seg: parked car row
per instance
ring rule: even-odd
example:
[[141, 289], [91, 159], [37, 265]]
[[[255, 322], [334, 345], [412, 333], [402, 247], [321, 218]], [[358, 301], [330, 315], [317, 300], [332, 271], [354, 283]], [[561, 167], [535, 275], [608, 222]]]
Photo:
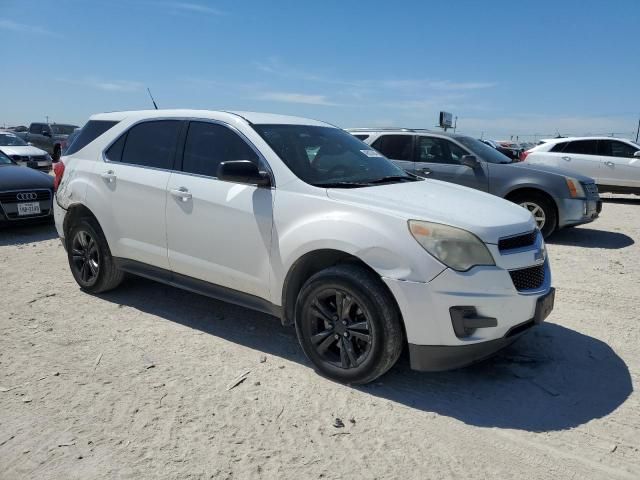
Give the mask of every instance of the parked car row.
[[517, 163], [486, 144], [469, 136], [422, 130], [396, 129], [377, 130], [373, 129], [349, 129], [350, 132], [407, 171], [420, 176], [450, 182], [488, 192], [516, 203], [527, 209], [532, 213], [543, 236], [547, 237], [560, 228], [591, 222], [599, 216], [602, 206], [594, 179], [570, 171], [526, 163]]

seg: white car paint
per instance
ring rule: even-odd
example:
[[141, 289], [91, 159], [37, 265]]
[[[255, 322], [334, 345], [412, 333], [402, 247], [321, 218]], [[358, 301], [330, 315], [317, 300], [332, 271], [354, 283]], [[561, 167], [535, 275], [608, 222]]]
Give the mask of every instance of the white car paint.
[[550, 165], [577, 172], [594, 178], [602, 191], [613, 190], [618, 187], [640, 190], [640, 156], [624, 156], [602, 155], [602, 151], [597, 150], [589, 154], [560, 151], [550, 151], [559, 144], [577, 141], [618, 142], [622, 145], [626, 145], [630, 151], [640, 152], [640, 145], [627, 139], [608, 137], [569, 137], [565, 138], [550, 139], [528, 151], [525, 161], [534, 164], [541, 164]]
[[[321, 249], [338, 250], [355, 256], [377, 272], [390, 289], [400, 307], [409, 343], [424, 345], [465, 345], [501, 338], [512, 327], [532, 318], [538, 298], [550, 291], [551, 277], [546, 260], [547, 274], [543, 285], [535, 291], [517, 291], [507, 271], [545, 263], [543, 238], [538, 234], [534, 245], [503, 254], [496, 245], [499, 239], [533, 231], [536, 224], [527, 210], [495, 196], [451, 184], [429, 180], [408, 184], [383, 185], [349, 190], [311, 186], [295, 176], [250, 124], [294, 124], [333, 127], [322, 122], [281, 115], [183, 110], [149, 111], [96, 114], [90, 120], [115, 120], [121, 122], [71, 156], [62, 158], [67, 168], [56, 196], [55, 216], [58, 233], [64, 239], [64, 220], [67, 210], [80, 203], [90, 209], [97, 217], [114, 256], [138, 261], [259, 297], [281, 307], [285, 278], [297, 259]], [[103, 151], [134, 123], [154, 118], [205, 119], [223, 123], [237, 130], [265, 160], [276, 184], [269, 188], [225, 182], [214, 178], [112, 163], [104, 160]], [[496, 266], [474, 267], [465, 273], [451, 270], [424, 250], [409, 233], [408, 219], [440, 223], [468, 230], [483, 241], [495, 259]], [[478, 305], [478, 314], [499, 318], [499, 328], [486, 328], [462, 340], [453, 333], [448, 308], [457, 305]], [[184, 200], [176, 190], [188, 189], [190, 196]]]

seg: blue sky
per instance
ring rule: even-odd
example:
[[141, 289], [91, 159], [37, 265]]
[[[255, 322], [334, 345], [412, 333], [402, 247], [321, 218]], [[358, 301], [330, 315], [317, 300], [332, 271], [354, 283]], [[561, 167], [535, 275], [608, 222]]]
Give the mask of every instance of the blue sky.
[[402, 1], [320, 1], [92, 0], [0, 0], [0, 43], [4, 52], [3, 73], [0, 77], [0, 124], [26, 123], [49, 116], [53, 121], [83, 123], [90, 114], [103, 111], [149, 108], [145, 87], [149, 85], [160, 107], [251, 110], [300, 115], [324, 120], [343, 127], [368, 126], [434, 127], [441, 108], [457, 114], [459, 131], [493, 138], [524, 134], [634, 132], [640, 112], [640, 1]]

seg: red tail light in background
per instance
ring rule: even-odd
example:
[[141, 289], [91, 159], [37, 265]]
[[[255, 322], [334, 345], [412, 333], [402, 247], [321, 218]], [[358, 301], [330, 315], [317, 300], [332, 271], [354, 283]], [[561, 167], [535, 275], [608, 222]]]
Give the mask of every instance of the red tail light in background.
[[523, 151], [522, 153], [521, 151], [520, 157], [519, 155], [520, 161], [525, 161], [525, 160], [529, 153], [529, 151]]
[[54, 183], [54, 191], [58, 191], [57, 190], [63, 177], [65, 169], [65, 165], [62, 161], [58, 161], [58, 162], [54, 164], [53, 168], [55, 176]]

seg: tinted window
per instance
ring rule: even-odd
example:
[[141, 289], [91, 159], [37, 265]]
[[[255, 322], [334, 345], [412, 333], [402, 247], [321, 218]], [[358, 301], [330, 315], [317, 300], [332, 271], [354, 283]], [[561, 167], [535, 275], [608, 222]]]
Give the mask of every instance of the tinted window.
[[417, 159], [418, 162], [449, 164], [459, 163], [452, 159], [447, 146], [449, 142], [440, 138], [419, 136], [418, 138]]
[[600, 155], [616, 157], [628, 158], [633, 157], [634, 154], [638, 149], [634, 147], [623, 142], [612, 140], [600, 140], [599, 143], [600, 151]]
[[52, 132], [57, 135], [70, 135], [78, 127], [74, 125], [69, 125], [55, 124], [51, 126], [51, 128]]
[[356, 134], [353, 136], [361, 140], [366, 140], [371, 135], [361, 134]]
[[568, 144], [563, 151], [563, 153], [581, 154], [592, 155], [597, 155], [598, 151], [598, 140], [579, 140], [577, 141], [573, 141]]
[[31, 124], [29, 129], [29, 133], [38, 134], [39, 134], [43, 131], [42, 130], [43, 125], [38, 123], [33, 123], [35, 124]]
[[550, 150], [550, 152], [563, 152], [569, 142], [560, 142], [552, 147]]
[[383, 183], [397, 181], [415, 181], [415, 178], [410, 176], [382, 155], [350, 134], [337, 128], [318, 126], [280, 124], [276, 125], [253, 125], [253, 127], [294, 174], [304, 181], [313, 185], [326, 187], [347, 188], [366, 186], [371, 182]]
[[237, 160], [250, 160], [258, 165], [258, 156], [240, 136], [227, 127], [218, 124], [201, 122], [190, 122], [185, 145], [182, 170], [186, 172], [216, 177], [218, 167], [221, 162]]
[[412, 154], [413, 137], [410, 135], [382, 135], [371, 145], [377, 150], [388, 158], [396, 160], [411, 160]]
[[181, 121], [171, 120], [145, 122], [134, 126], [128, 131], [122, 154], [122, 162], [125, 163], [155, 168], [170, 169], [172, 168]]
[[105, 121], [91, 120], [79, 131], [66, 151], [64, 155], [70, 155], [76, 153], [119, 122], [112, 121]]
[[122, 155], [127, 136], [126, 132], [114, 143], [111, 146], [106, 152], [106, 158], [111, 161], [120, 162], [122, 159]]

